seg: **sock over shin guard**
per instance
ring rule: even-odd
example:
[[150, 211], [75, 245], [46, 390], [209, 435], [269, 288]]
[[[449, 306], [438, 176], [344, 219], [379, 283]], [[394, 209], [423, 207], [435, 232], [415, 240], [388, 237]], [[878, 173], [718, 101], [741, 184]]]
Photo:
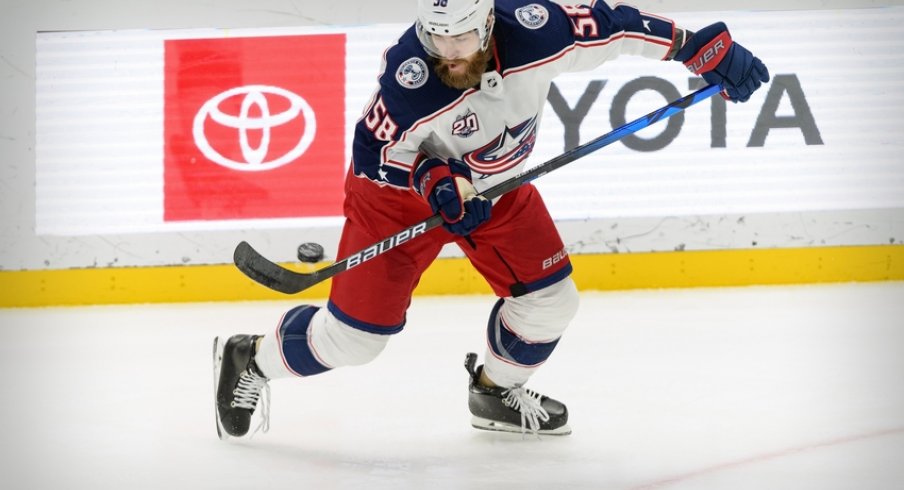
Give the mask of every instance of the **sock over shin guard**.
[[314, 350], [311, 341], [311, 320], [320, 308], [309, 305], [302, 305], [288, 311], [282, 318], [275, 333], [265, 336], [256, 357], [256, 364], [269, 379], [290, 376], [310, 376], [322, 373], [331, 368], [322, 361]]
[[303, 305], [288, 311], [281, 320], [275, 333], [264, 337], [256, 361], [259, 367], [268, 378], [295, 376], [311, 376], [339, 367], [365, 364], [376, 358], [383, 350], [391, 335], [370, 333], [341, 322], [329, 310], [307, 305]]
[[487, 332], [488, 349], [484, 368], [488, 377], [498, 385], [508, 387], [524, 384], [533, 372], [548, 359], [557, 345], [560, 337], [576, 313], [579, 298], [576, 288], [570, 278], [566, 279], [548, 287], [519, 297], [500, 299], [491, 312]]

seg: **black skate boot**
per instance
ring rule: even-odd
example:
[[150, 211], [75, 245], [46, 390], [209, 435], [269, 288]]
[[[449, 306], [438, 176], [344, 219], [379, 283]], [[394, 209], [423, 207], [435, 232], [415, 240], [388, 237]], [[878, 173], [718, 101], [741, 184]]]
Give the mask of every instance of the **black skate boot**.
[[251, 419], [261, 395], [261, 390], [265, 391], [265, 397], [261, 402], [262, 421], [258, 428], [266, 432], [269, 428], [269, 388], [266, 377], [261, 373], [254, 361], [257, 340], [261, 336], [241, 335], [234, 335], [224, 342], [218, 337], [214, 339], [214, 376], [216, 399], [216, 414], [218, 435], [222, 439], [245, 436], [249, 431]]
[[472, 414], [472, 426], [476, 428], [486, 430], [524, 433], [530, 431], [536, 434], [555, 435], [566, 435], [572, 432], [567, 424], [568, 414], [566, 405], [556, 400], [521, 387], [507, 388], [497, 387], [489, 388], [478, 383], [484, 366], [475, 367], [477, 358], [475, 352], [466, 355], [465, 366], [470, 376], [469, 387], [469, 408]]

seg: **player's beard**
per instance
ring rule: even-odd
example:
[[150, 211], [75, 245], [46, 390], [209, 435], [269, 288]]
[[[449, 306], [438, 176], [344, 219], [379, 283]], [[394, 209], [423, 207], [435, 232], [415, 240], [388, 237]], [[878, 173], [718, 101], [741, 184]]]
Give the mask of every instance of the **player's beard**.
[[[442, 82], [446, 85], [459, 90], [466, 90], [479, 84], [488, 64], [492, 57], [494, 41], [492, 39], [487, 49], [483, 51], [479, 51], [472, 55], [470, 59], [466, 59], [446, 60], [434, 58], [432, 59], [435, 72]], [[464, 63], [467, 68], [461, 73], [451, 73], [449, 66], [450, 63]]]

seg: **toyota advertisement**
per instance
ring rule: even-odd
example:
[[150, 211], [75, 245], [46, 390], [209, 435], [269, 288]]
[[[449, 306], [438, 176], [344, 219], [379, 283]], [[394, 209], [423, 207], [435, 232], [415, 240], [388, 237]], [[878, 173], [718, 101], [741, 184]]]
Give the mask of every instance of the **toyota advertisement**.
[[[38, 33], [36, 41], [36, 233], [61, 236], [339, 226], [342, 221], [343, 181], [349, 166], [352, 130], [374, 93], [384, 51], [407, 28], [407, 24], [350, 27], [52, 32]], [[774, 80], [745, 104], [731, 104], [716, 97], [535, 181], [555, 219], [566, 220], [818, 211], [824, 210], [904, 208], [904, 171], [901, 164], [903, 121], [886, 116], [904, 111], [904, 94], [889, 82], [904, 79], [904, 59], [895, 44], [904, 9], [847, 11], [704, 13], [685, 15], [694, 26], [725, 19], [742, 43], [767, 62]], [[529, 165], [543, 162], [702, 86], [679, 64], [625, 56], [590, 72], [562, 74], [551, 88]], [[870, 35], [853, 44], [838, 34], [870, 24]]]
[[[345, 138], [344, 115], [345, 35], [327, 35], [181, 40], [165, 41], [164, 142], [164, 221], [274, 218], [341, 215]], [[317, 53], [312, 56], [299, 57], [299, 53]]]

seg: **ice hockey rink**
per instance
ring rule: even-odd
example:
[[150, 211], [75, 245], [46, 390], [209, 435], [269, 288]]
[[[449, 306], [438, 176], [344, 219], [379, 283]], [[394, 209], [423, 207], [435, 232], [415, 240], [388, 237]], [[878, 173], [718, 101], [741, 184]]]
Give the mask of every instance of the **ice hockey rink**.
[[574, 434], [557, 438], [483, 432], [470, 428], [463, 361], [466, 351], [483, 352], [485, 318], [495, 299], [486, 296], [416, 297], [405, 329], [370, 366], [342, 369], [309, 379], [272, 381], [271, 430], [244, 442], [220, 442], [215, 433], [210, 343], [215, 335], [268, 331], [292, 302], [215, 303], [0, 310], [0, 364], [3, 374], [1, 470], [4, 489], [314, 488], [344, 489], [447, 488], [754, 489], [900, 489], [904, 470], [904, 282], [878, 283], [585, 293], [580, 313], [550, 359], [528, 386], [567, 402]]

